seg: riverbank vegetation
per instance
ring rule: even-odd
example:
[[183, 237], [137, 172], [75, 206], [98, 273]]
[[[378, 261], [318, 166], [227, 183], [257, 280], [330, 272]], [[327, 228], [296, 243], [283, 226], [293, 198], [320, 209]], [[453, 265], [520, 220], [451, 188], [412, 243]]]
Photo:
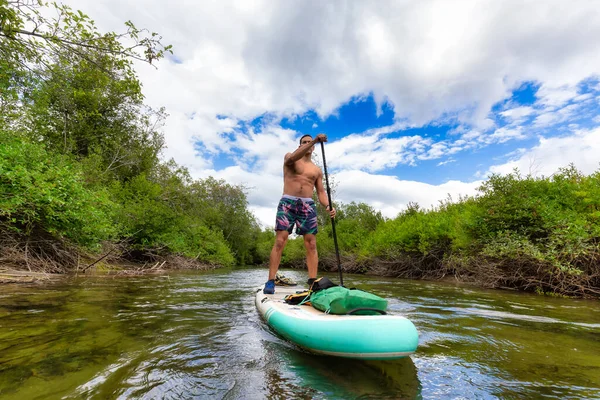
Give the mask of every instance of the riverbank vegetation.
[[[166, 110], [147, 107], [132, 61], [154, 64], [170, 54], [170, 46], [162, 45], [160, 35], [142, 30], [127, 21], [125, 33], [100, 33], [87, 15], [55, 4], [56, 19], [47, 19], [36, 2], [0, 0], [0, 267], [59, 273], [102, 267], [103, 263], [135, 265], [135, 269], [198, 268], [267, 263], [274, 239], [272, 229], [261, 229], [248, 207], [245, 187], [210, 178], [194, 180], [184, 167], [160, 158], [164, 147], [163, 125], [167, 117]], [[449, 199], [428, 210], [412, 203], [395, 218], [390, 219], [363, 203], [338, 204], [337, 230], [344, 271], [416, 279], [454, 279], [488, 287], [514, 289], [567, 296], [600, 297], [600, 171], [586, 177], [570, 165], [549, 177], [522, 176], [517, 172], [504, 176], [492, 176], [482, 184], [476, 197]], [[322, 271], [337, 269], [331, 228], [325, 210], [320, 210], [319, 251]], [[290, 240], [282, 258], [282, 266], [304, 268], [305, 252], [301, 238]]]

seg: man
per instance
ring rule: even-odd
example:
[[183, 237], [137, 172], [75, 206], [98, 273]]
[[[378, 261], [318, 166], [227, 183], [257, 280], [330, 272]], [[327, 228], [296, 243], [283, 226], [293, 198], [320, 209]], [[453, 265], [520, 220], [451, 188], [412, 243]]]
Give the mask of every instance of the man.
[[299, 147], [294, 152], [285, 154], [283, 170], [284, 174], [284, 182], [283, 195], [278, 205], [275, 228], [276, 232], [275, 242], [270, 255], [269, 278], [263, 290], [264, 294], [273, 294], [275, 290], [275, 277], [280, 263], [281, 257], [289, 236], [295, 225], [297, 235], [303, 235], [307, 254], [308, 280], [309, 287], [317, 277], [318, 257], [316, 244], [317, 224], [317, 218], [316, 207], [312, 198], [313, 191], [316, 187], [319, 202], [329, 211], [332, 218], [336, 216], [336, 210], [329, 205], [327, 193], [324, 188], [322, 180], [323, 174], [320, 168], [313, 163], [311, 157], [315, 143], [327, 142], [327, 137], [323, 134], [319, 134], [313, 139], [311, 135], [305, 135], [301, 137]]

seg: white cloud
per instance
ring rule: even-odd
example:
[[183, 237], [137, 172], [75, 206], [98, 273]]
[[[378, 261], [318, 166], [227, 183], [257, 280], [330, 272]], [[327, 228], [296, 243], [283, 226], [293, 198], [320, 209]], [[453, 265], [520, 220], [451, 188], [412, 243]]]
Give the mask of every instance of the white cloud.
[[332, 159], [337, 159], [336, 168], [341, 169], [357, 168], [372, 171], [378, 171], [387, 168], [392, 168], [399, 164], [412, 164], [418, 154], [424, 153], [431, 144], [431, 139], [423, 138], [419, 136], [403, 136], [396, 138], [385, 138], [378, 132], [371, 134], [352, 134], [330, 144], [327, 151]]
[[451, 158], [444, 161], [440, 162], [439, 163], [435, 165], [437, 166], [442, 166], [447, 164], [456, 162], [457, 160]]
[[262, 126], [261, 132], [255, 132], [252, 128], [245, 132], [238, 133], [235, 143], [235, 147], [244, 153], [240, 161], [247, 161], [243, 164], [246, 169], [250, 169], [270, 174], [276, 174], [281, 172], [283, 159], [286, 153], [294, 151], [299, 145], [295, 138], [299, 135], [296, 131], [282, 128], [272, 124]]
[[573, 101], [578, 102], [580, 102], [588, 100], [593, 98], [593, 94], [591, 93], [587, 93], [579, 95], [573, 99]]
[[505, 158], [512, 158], [523, 155], [523, 154], [527, 152], [527, 149], [525, 148], [519, 148], [509, 153], [504, 155]]
[[600, 166], [600, 127], [589, 130], [581, 130], [565, 137], [541, 138], [538, 145], [527, 151], [521, 151], [517, 158], [503, 164], [493, 166], [488, 170], [487, 175], [492, 173], [505, 174], [512, 172], [515, 167], [525, 174], [532, 174], [538, 176], [548, 176], [554, 173], [560, 168], [572, 163], [585, 174], [589, 174], [597, 170]]
[[409, 202], [416, 202], [422, 207], [428, 208], [432, 206], [436, 206], [450, 195], [455, 200], [461, 195], [474, 195], [481, 181], [467, 183], [456, 181], [451, 181], [438, 185], [432, 185], [420, 182], [399, 179], [394, 176], [370, 174], [359, 170], [348, 170], [337, 173], [334, 178], [338, 184], [337, 191], [337, 200], [346, 203], [353, 201], [367, 203], [382, 211], [386, 217], [394, 217], [405, 208]]
[[253, 205], [249, 206], [249, 209], [253, 214], [256, 218], [257, 222], [261, 225], [262, 228], [274, 229], [276, 216], [276, 202], [275, 205], [267, 207]]
[[562, 106], [568, 102], [574, 100], [578, 95], [578, 90], [576, 85], [567, 85], [559, 87], [554, 87], [550, 85], [542, 85], [537, 92], [535, 96], [539, 99], [539, 103], [550, 108], [554, 108]]
[[534, 121], [533, 124], [534, 127], [546, 127], [564, 122], [569, 120], [577, 116], [582, 108], [582, 103], [574, 103], [576, 104], [571, 104], [558, 109], [551, 109], [537, 116]]
[[515, 108], [509, 109], [502, 112], [500, 114], [511, 121], [520, 120], [534, 113], [534, 109], [529, 106], [521, 106]]
[[559, 115], [553, 112], [547, 112], [537, 116], [535, 120], [534, 121], [534, 126], [539, 127], [549, 126], [550, 125], [559, 122], [560, 118]]
[[482, 141], [487, 144], [496, 143], [504, 143], [510, 140], [514, 140], [523, 139], [526, 137], [521, 127], [513, 128], [508, 128], [504, 127], [496, 130], [491, 134], [484, 137]]
[[478, 141], [482, 140], [483, 134], [482, 132], [475, 130], [471, 130], [461, 136], [461, 140], [465, 142], [467, 146], [472, 147], [474, 147]]
[[437, 159], [441, 157], [446, 154], [447, 154], [448, 150], [447, 144], [444, 142], [437, 142], [432, 145], [429, 149], [426, 154], [423, 154], [418, 157], [420, 160], [424, 160]]

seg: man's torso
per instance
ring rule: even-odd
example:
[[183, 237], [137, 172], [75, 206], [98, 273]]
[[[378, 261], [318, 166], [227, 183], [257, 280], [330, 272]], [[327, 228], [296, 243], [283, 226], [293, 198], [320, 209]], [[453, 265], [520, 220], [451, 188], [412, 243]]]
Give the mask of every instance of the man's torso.
[[309, 198], [312, 197], [316, 181], [320, 175], [320, 169], [314, 163], [305, 161], [302, 159], [297, 161], [291, 166], [284, 165], [284, 187], [283, 194], [293, 196]]

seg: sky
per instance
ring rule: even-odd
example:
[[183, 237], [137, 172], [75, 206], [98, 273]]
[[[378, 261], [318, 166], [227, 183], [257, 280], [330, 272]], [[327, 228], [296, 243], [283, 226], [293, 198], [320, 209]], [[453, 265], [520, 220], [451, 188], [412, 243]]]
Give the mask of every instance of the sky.
[[525, 175], [549, 176], [571, 163], [586, 175], [600, 169], [600, 9], [597, 2], [582, 0], [557, 1], [497, 0], [348, 1], [156, 0], [71, 0], [63, 2], [89, 15], [100, 29], [123, 32], [125, 20], [160, 34], [165, 44], [173, 44], [174, 54], [153, 67], [139, 63], [135, 65], [149, 106], [164, 107], [169, 115], [164, 128], [167, 148], [162, 156], [187, 167], [195, 178], [215, 177], [248, 187], [249, 207], [263, 226], [272, 228], [283, 185], [282, 165], [285, 154], [296, 149], [301, 135], [325, 133], [329, 140], [325, 145], [327, 168], [336, 184], [334, 203], [365, 202], [392, 219], [411, 201], [428, 208], [449, 197], [477, 194], [477, 187], [493, 173], [506, 174], [517, 168]]

